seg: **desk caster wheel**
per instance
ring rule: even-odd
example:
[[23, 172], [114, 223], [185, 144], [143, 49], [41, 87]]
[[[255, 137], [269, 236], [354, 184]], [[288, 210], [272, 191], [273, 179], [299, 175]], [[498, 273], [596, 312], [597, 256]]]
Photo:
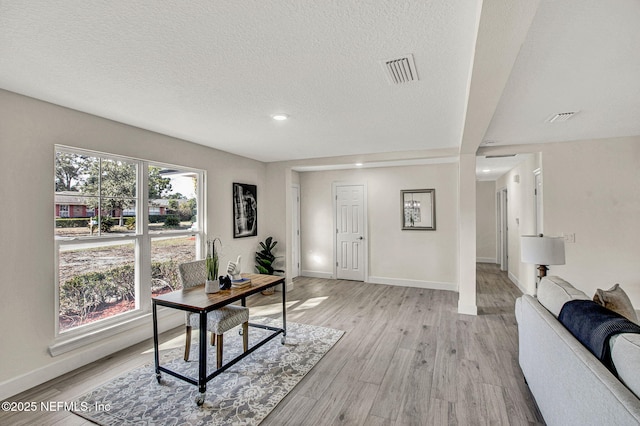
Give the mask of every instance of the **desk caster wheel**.
[[158, 384], [162, 384], [161, 380], [162, 380], [161, 374], [160, 373], [156, 373], [156, 379], [158, 383]]
[[204, 403], [205, 397], [204, 399], [204, 394], [200, 394], [200, 395], [196, 397], [195, 402], [197, 405], [198, 406], [202, 406]]
[[285, 345], [286, 341], [286, 339], [283, 335], [283, 337], [281, 337], [281, 344], [284, 345]]

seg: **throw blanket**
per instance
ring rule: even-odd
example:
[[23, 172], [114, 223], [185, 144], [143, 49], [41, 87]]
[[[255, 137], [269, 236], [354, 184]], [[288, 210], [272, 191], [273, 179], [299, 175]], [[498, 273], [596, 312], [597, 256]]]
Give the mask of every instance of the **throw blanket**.
[[620, 333], [640, 333], [640, 327], [626, 318], [590, 300], [573, 300], [564, 304], [558, 317], [559, 321], [588, 349], [611, 371], [616, 374], [611, 358], [609, 340], [614, 335]]

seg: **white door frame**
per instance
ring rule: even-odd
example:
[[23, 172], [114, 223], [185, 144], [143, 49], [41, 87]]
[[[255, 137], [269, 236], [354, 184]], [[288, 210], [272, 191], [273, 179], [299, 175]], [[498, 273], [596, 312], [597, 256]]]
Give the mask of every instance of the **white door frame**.
[[533, 171], [534, 177], [534, 196], [536, 235], [543, 234], [543, 227], [544, 229], [543, 220], [543, 181], [542, 170], [539, 168]]
[[498, 208], [497, 222], [498, 228], [497, 238], [498, 242], [498, 261], [501, 271], [508, 271], [508, 225], [508, 189], [505, 187], [498, 190], [497, 196]]
[[366, 183], [338, 182], [332, 182], [333, 219], [333, 278], [337, 279], [338, 248], [337, 233], [337, 226], [338, 221], [337, 216], [337, 188], [343, 186], [363, 186], [363, 242], [362, 246], [363, 252], [364, 278], [364, 282], [367, 282], [369, 278], [368, 259], [368, 214], [367, 187]]
[[291, 188], [292, 202], [292, 239], [291, 262], [291, 272], [290, 277], [294, 278], [301, 275], [300, 254], [300, 185], [296, 184], [292, 184]]

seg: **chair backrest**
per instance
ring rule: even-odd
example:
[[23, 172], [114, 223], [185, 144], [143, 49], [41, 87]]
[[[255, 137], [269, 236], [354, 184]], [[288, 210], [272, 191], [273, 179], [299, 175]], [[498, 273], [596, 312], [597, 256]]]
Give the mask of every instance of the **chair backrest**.
[[205, 283], [207, 277], [206, 266], [206, 260], [199, 260], [195, 261], [180, 264], [178, 268], [180, 281], [184, 289]]

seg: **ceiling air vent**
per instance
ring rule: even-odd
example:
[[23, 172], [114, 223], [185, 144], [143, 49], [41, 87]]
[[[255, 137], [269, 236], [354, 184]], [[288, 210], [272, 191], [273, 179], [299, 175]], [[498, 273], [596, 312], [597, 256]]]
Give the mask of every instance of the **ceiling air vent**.
[[418, 77], [412, 53], [402, 57], [384, 60], [381, 63], [386, 73], [389, 84], [403, 84], [418, 81]]
[[576, 111], [572, 112], [565, 112], [556, 114], [551, 117], [546, 121], [550, 123], [559, 122], [563, 122], [568, 120], [572, 117], [578, 112]]

